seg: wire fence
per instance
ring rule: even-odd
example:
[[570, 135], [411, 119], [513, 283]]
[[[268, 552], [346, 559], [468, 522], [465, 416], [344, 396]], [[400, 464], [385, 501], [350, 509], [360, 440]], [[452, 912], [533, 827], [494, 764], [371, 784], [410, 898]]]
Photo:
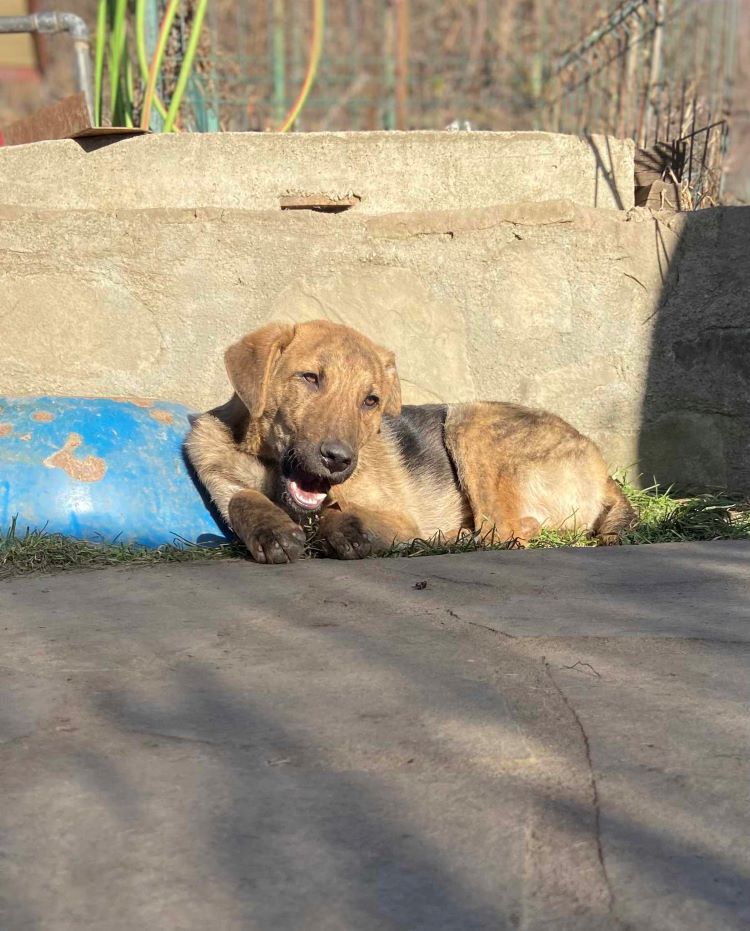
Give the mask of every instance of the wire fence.
[[682, 187], [683, 195], [693, 207], [714, 203], [720, 198], [723, 178], [722, 169], [728, 146], [735, 64], [734, 58], [738, 11], [738, 0], [714, 0], [708, 3], [695, 0], [626, 0], [604, 17], [584, 39], [561, 56], [548, 83], [549, 95], [544, 108], [546, 126], [557, 131], [579, 133], [596, 131], [631, 137], [642, 148], [650, 147], [654, 161]]
[[[521, 57], [511, 40], [514, 30], [506, 28], [509, 20], [522, 20], [522, 3], [511, 0], [436, 3], [432, 0], [334, 0], [328, 3], [323, 57], [310, 98], [296, 128], [307, 130], [333, 129], [338, 130], [442, 128], [456, 118], [488, 128], [522, 120], [528, 105], [515, 77]], [[212, 13], [212, 65], [222, 126], [227, 129], [262, 130], [277, 127], [302, 80], [307, 58], [310, 24], [310, 3], [287, 0], [262, 0], [251, 4], [214, 3]]]
[[[541, 129], [580, 134], [601, 132], [635, 139], [638, 145], [672, 153], [661, 165], [688, 192], [694, 206], [715, 202], [721, 195], [722, 167], [728, 146], [738, 0], [624, 0], [606, 11], [586, 0], [441, 0], [328, 0], [322, 57], [310, 97], [294, 127], [297, 131], [460, 128], [503, 130]], [[183, 119], [184, 128], [200, 130], [264, 131], [279, 128], [303, 80], [307, 65], [312, 13], [310, 0], [213, 0]], [[172, 37], [171, 54], [177, 63], [190, 20], [190, 7]]]

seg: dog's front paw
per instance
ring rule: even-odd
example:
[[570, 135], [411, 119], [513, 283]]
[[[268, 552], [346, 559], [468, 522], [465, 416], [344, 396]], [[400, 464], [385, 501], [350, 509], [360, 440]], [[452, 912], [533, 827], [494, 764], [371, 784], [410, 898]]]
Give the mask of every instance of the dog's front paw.
[[303, 554], [305, 545], [305, 534], [303, 529], [289, 520], [274, 521], [254, 526], [243, 538], [246, 545], [254, 560], [259, 563], [280, 564], [293, 562]]
[[324, 548], [329, 555], [342, 559], [361, 559], [369, 556], [377, 551], [377, 540], [374, 533], [366, 529], [360, 518], [354, 515], [331, 510], [325, 513], [321, 518], [319, 530], [319, 536]]
[[230, 526], [246, 546], [254, 560], [260, 563], [280, 564], [292, 562], [301, 556], [304, 551], [306, 539], [303, 529], [297, 524], [283, 511], [258, 492], [248, 489], [234, 495], [228, 504], [228, 516]]

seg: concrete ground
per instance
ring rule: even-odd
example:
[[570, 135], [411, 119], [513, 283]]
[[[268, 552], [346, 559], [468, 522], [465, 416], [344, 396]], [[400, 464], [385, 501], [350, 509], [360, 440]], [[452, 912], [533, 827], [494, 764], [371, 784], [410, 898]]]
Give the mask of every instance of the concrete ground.
[[328, 931], [471, 929], [737, 929], [750, 926], [750, 544], [715, 543], [609, 549], [490, 553], [348, 564], [324, 560], [271, 568], [232, 562], [22, 578], [0, 584], [3, 651], [0, 666], [0, 926], [4, 930], [321, 929]]

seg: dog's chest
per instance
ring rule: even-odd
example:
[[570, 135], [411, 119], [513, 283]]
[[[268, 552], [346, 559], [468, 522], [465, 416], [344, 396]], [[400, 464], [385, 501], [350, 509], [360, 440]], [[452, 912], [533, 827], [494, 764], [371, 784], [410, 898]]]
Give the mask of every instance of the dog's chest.
[[463, 528], [473, 528], [473, 521], [471, 511], [467, 500], [455, 481], [447, 482], [435, 482], [422, 475], [413, 478], [413, 492], [409, 497], [407, 506], [413, 520], [420, 527], [420, 537], [426, 539], [434, 537], [439, 531], [448, 536]]

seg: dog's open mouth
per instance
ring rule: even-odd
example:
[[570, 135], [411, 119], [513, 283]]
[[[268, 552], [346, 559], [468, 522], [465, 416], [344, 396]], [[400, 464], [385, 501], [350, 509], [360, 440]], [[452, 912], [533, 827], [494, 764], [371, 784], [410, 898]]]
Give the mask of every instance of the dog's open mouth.
[[329, 491], [330, 484], [317, 477], [295, 470], [291, 475], [285, 477], [286, 490], [293, 503], [302, 510], [315, 511], [321, 507]]

